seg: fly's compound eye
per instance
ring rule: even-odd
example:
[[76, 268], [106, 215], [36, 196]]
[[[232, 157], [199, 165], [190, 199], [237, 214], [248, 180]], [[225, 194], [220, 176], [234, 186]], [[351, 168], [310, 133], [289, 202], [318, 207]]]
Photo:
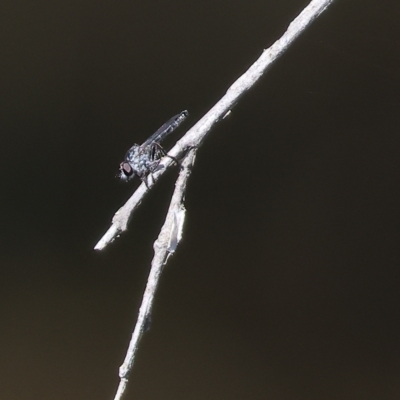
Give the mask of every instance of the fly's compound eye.
[[126, 162], [122, 162], [120, 165], [120, 178], [124, 180], [129, 180], [134, 174], [133, 170], [130, 164]]

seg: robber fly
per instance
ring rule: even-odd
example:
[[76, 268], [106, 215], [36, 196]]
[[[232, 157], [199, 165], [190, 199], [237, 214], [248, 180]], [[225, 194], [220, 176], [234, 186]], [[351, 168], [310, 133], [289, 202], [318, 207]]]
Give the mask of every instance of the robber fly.
[[147, 181], [147, 176], [156, 171], [159, 164], [163, 156], [167, 156], [173, 159], [178, 164], [180, 163], [171, 156], [170, 157], [160, 144], [161, 141], [178, 127], [188, 116], [188, 111], [185, 110], [173, 117], [165, 123], [141, 145], [135, 144], [126, 153], [124, 161], [120, 164], [118, 177], [124, 181], [128, 181], [137, 176], [148, 186]]

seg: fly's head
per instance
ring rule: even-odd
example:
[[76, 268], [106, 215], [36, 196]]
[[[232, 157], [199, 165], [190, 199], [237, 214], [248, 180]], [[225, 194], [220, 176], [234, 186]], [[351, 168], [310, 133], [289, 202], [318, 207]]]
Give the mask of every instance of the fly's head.
[[138, 156], [139, 145], [135, 144], [130, 148], [125, 157], [124, 161], [120, 163], [119, 169], [119, 173], [117, 175], [118, 178], [125, 182], [129, 181], [134, 178], [137, 173], [136, 168], [135, 170], [134, 166], [136, 163], [136, 159]]
[[130, 164], [126, 161], [125, 161], [121, 163], [119, 167], [119, 172], [117, 175], [117, 177], [121, 179], [122, 181], [126, 182], [132, 179], [136, 175], [133, 169]]

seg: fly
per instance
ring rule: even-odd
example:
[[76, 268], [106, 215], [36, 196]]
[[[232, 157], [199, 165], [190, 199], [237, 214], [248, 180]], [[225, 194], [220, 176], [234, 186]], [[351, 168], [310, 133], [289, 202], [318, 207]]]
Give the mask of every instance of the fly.
[[156, 171], [162, 157], [167, 156], [173, 159], [178, 164], [180, 163], [173, 157], [168, 155], [161, 145], [160, 142], [177, 128], [188, 116], [188, 111], [184, 110], [170, 119], [165, 123], [141, 145], [135, 144], [126, 153], [124, 161], [120, 164], [118, 177], [124, 181], [128, 181], [137, 176], [148, 186], [147, 181], [148, 175]]

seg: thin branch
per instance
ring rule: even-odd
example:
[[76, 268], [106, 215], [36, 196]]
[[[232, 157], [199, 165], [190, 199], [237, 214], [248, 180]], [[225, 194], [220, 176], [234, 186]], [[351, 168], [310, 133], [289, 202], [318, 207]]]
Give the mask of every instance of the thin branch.
[[[312, 0], [308, 6], [295, 18], [281, 38], [276, 41], [269, 49], [265, 50], [256, 62], [229, 88], [227, 92], [204, 117], [199, 120], [176, 144], [168, 153], [172, 157], [178, 159], [182, 158], [189, 148], [197, 148], [203, 141], [205, 137], [215, 123], [221, 120], [234, 106], [238, 102], [239, 98], [257, 82], [271, 65], [289, 46], [300, 33], [308, 26], [331, 4], [333, 0]], [[117, 211], [108, 230], [96, 245], [94, 250], [101, 250], [114, 240], [123, 232], [127, 230], [128, 223], [132, 214], [139, 205], [147, 192], [145, 185], [143, 183], [131, 197], [124, 206]], [[165, 157], [160, 164], [163, 168], [153, 174], [153, 182], [150, 187], [154, 184], [172, 163], [171, 158]]]
[[176, 182], [175, 188], [164, 224], [157, 239], [154, 244], [154, 257], [152, 261], [151, 269], [141, 305], [139, 311], [137, 322], [132, 336], [124, 362], [120, 368], [119, 375], [121, 379], [114, 400], [120, 400], [125, 392], [127, 386], [129, 375], [132, 369], [140, 340], [143, 334], [146, 330], [151, 317], [151, 312], [156, 290], [159, 282], [162, 270], [169, 256], [174, 252], [181, 237], [185, 211], [184, 206], [184, 200], [187, 183], [189, 177], [195, 160], [196, 150], [191, 149], [182, 164], [182, 169]]
[[[187, 184], [195, 159], [197, 149], [201, 144], [213, 125], [222, 119], [234, 106], [242, 95], [258, 81], [268, 68], [288, 47], [293, 41], [333, 0], [313, 0], [289, 26], [285, 34], [268, 49], [264, 51], [260, 58], [229, 88], [225, 96], [196, 124], [189, 131], [168, 153], [171, 157], [164, 157], [160, 164], [160, 169], [152, 175], [153, 179], [149, 183], [150, 189], [172, 163], [171, 158], [181, 159], [185, 155], [181, 171], [178, 177], [165, 222], [154, 245], [154, 256], [147, 284], [139, 311], [138, 319], [132, 336], [124, 362], [120, 368], [119, 374], [121, 379], [114, 400], [121, 400], [126, 390], [130, 373], [132, 369], [140, 340], [149, 323], [156, 290], [159, 282], [162, 270], [170, 255], [173, 254], [180, 240], [185, 215], [184, 200]], [[121, 233], [126, 230], [132, 212], [137, 208], [147, 192], [146, 186], [142, 184], [123, 207], [115, 214], [110, 228], [96, 246], [95, 250], [101, 250]]]

